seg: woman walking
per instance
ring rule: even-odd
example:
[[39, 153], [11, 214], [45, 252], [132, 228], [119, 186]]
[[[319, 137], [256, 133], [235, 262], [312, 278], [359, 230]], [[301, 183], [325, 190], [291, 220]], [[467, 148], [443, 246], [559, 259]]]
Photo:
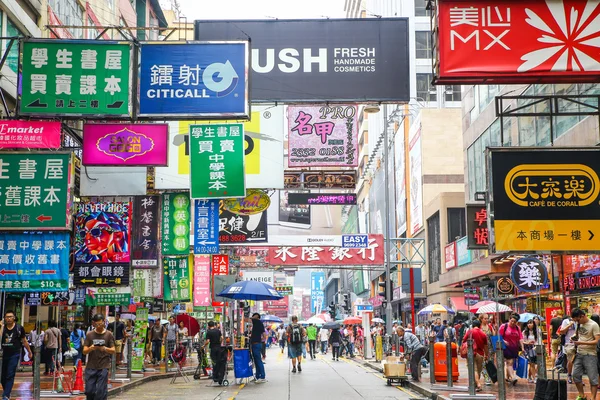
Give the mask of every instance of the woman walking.
[[518, 380], [511, 372], [511, 369], [514, 373], [513, 366], [514, 360], [517, 359], [519, 353], [519, 349], [524, 352], [523, 335], [518, 325], [519, 315], [515, 313], [511, 315], [509, 322], [502, 325], [499, 329], [499, 334], [503, 339], [506, 344], [506, 347], [503, 352], [505, 363], [505, 373], [506, 381], [513, 384], [513, 386], [517, 384]]
[[536, 324], [533, 319], [532, 319], [527, 322], [523, 331], [523, 342], [525, 354], [529, 362], [528, 379], [528, 383], [535, 383], [537, 380], [537, 360], [536, 349], [535, 347], [538, 343], [538, 329]]

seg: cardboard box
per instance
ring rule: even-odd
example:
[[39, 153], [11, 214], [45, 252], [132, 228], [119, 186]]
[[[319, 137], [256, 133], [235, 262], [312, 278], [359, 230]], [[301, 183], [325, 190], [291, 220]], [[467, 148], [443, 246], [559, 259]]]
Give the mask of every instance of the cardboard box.
[[391, 356], [387, 356], [386, 358], [386, 362], [392, 364], [390, 363], [394, 363], [396, 364], [402, 362], [401, 357]]
[[403, 363], [387, 363], [383, 365], [384, 369], [384, 375], [387, 377], [402, 377], [406, 375], [406, 365]]

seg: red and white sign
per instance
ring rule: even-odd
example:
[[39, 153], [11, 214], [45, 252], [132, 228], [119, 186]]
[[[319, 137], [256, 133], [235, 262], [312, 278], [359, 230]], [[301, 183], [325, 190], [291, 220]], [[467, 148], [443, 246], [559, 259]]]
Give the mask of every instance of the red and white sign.
[[548, 0], [544, 1], [492, 0], [438, 0], [439, 56], [438, 83], [467, 84], [500, 82], [504, 83], [575, 82], [596, 82], [600, 76], [600, 4], [592, 0]]
[[384, 254], [383, 235], [377, 234], [369, 234], [369, 247], [360, 249], [320, 246], [300, 247], [269, 247], [269, 265], [292, 266], [336, 265], [384, 265]]
[[195, 255], [194, 260], [194, 267], [193, 306], [211, 306], [212, 300], [210, 288], [211, 282], [211, 259], [209, 255]]
[[[212, 264], [212, 276], [219, 275], [229, 275], [229, 255], [213, 255], [211, 260]], [[212, 301], [212, 306], [215, 307], [223, 306], [225, 304], [224, 302]], [[214, 278], [213, 280], [213, 289], [214, 287]], [[214, 299], [214, 292], [213, 297]]]
[[22, 121], [12, 120], [0, 120], [0, 149], [13, 148], [37, 148], [58, 149], [61, 145], [61, 122]]
[[263, 311], [268, 313], [272, 315], [275, 315], [281, 318], [288, 318], [289, 300], [289, 296], [285, 296], [281, 299], [277, 300], [263, 301]]
[[456, 267], [457, 266], [456, 251], [456, 242], [452, 242], [452, 243], [445, 246], [445, 264], [446, 270], [449, 270]]

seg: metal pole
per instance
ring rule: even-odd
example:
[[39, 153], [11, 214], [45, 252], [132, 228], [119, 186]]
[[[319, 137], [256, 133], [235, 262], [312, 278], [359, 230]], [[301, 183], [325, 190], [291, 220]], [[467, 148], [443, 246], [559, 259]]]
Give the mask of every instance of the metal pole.
[[415, 300], [414, 279], [414, 272], [412, 266], [409, 266], [410, 288], [411, 305], [412, 323], [414, 329], [416, 329], [417, 323], [415, 309]]
[[436, 383], [435, 374], [434, 372], [435, 368], [435, 358], [434, 349], [435, 341], [435, 337], [430, 337], [429, 340], [429, 358], [430, 364], [429, 368], [430, 378], [430, 382], [432, 385]]
[[545, 347], [543, 344], [539, 344], [537, 345], [536, 346], [536, 350], [538, 369], [538, 378], [545, 379], [547, 379], [546, 362], [546, 354]]
[[500, 337], [499, 330], [500, 328], [498, 296], [498, 288], [496, 284], [495, 287], [496, 314], [497, 322], [497, 330], [496, 334], [497, 336], [495, 352], [496, 351], [497, 368], [498, 390], [498, 400], [506, 400], [505, 374], [504, 365], [503, 351], [502, 346], [500, 342]]
[[467, 340], [468, 352], [467, 361], [468, 359], [468, 383], [469, 395], [474, 396], [476, 395], [475, 378], [474, 362], [473, 341], [471, 334]]
[[116, 354], [112, 354], [111, 359], [111, 365], [110, 376], [110, 380], [114, 381], [116, 378]]
[[[385, 257], [386, 279], [391, 283], [391, 275], [390, 258], [391, 254], [390, 241], [391, 236], [390, 227], [390, 215], [389, 192], [390, 188], [389, 171], [389, 142], [388, 131], [387, 110], [387, 106], [383, 105], [384, 115], [384, 150], [383, 154], [384, 160], [384, 168], [385, 194], [385, 216], [384, 220], [385, 226]], [[392, 284], [386, 286], [386, 307], [385, 311], [386, 319], [386, 333], [390, 334], [392, 327], [392, 306], [391, 302], [392, 298], [392, 292], [391, 294]]]
[[[35, 400], [39, 400], [41, 395], [40, 369], [40, 358], [41, 356], [40, 347], [34, 343], [34, 358], [33, 367], [34, 371], [33, 378], [33, 397]], [[39, 336], [39, 326], [37, 330]]]
[[446, 337], [446, 356], [447, 378], [447, 384], [448, 388], [453, 386], [452, 371], [452, 342], [449, 334], [447, 339]]
[[127, 378], [130, 379], [132, 378], [132, 358], [134, 354], [134, 350], [132, 344], [131, 336], [128, 336], [126, 341], [127, 351], [128, 349], [127, 364]]

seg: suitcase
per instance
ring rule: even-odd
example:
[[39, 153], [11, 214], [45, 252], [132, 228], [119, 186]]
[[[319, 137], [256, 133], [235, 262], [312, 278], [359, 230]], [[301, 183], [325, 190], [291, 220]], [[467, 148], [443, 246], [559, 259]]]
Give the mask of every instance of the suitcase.
[[545, 397], [547, 388], [548, 380], [542, 378], [538, 378], [536, 383], [535, 392], [533, 400], [545, 400]]
[[567, 400], [567, 384], [566, 380], [560, 379], [560, 372], [558, 375], [558, 379], [554, 379], [554, 370], [553, 372], [553, 378], [548, 380], [547, 382], [544, 400]]

